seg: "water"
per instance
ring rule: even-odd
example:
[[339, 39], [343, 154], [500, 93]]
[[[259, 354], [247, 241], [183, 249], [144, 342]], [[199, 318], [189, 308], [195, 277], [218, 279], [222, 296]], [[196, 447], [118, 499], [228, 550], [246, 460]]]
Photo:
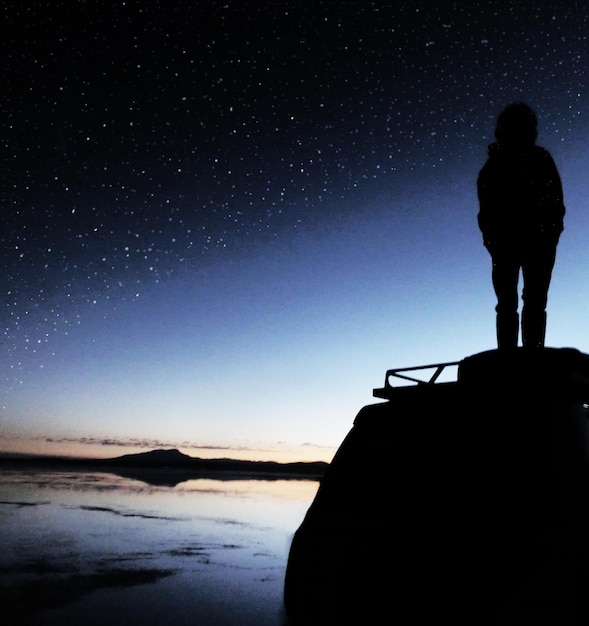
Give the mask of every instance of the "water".
[[318, 488], [317, 480], [188, 480], [168, 486], [101, 472], [15, 471], [0, 470], [0, 603], [3, 623], [25, 625], [81, 624], [88, 626], [107, 624], [198, 626], [286, 626], [282, 600], [284, 577], [290, 542]]

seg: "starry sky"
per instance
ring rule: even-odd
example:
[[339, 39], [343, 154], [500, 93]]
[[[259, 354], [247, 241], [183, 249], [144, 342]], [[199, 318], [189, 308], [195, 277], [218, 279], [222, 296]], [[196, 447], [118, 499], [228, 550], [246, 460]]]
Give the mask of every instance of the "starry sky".
[[587, 83], [589, 11], [585, 2], [478, 1], [314, 2], [36, 1], [3, 3], [1, 134], [2, 147], [1, 230], [0, 450], [108, 456], [158, 447], [176, 447], [193, 456], [288, 460], [330, 460], [361, 407], [372, 402], [388, 368], [452, 361], [495, 347], [494, 304], [489, 259], [476, 224], [476, 181], [501, 108], [514, 100], [525, 100], [539, 115], [539, 143], [551, 151], [563, 180], [567, 212], [549, 296], [546, 345], [589, 351], [586, 295], [589, 291], [588, 157], [589, 136]]

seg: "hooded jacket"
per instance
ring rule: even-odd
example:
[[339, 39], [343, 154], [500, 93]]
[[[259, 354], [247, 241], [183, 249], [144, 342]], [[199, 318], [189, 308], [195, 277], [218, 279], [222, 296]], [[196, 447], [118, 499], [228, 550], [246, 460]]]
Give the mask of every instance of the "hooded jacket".
[[478, 224], [486, 247], [491, 251], [500, 247], [520, 246], [533, 243], [557, 244], [563, 225], [565, 210], [561, 180], [556, 166], [548, 150], [535, 144], [521, 145], [495, 142], [488, 147], [488, 158], [478, 175], [477, 186], [479, 202]]

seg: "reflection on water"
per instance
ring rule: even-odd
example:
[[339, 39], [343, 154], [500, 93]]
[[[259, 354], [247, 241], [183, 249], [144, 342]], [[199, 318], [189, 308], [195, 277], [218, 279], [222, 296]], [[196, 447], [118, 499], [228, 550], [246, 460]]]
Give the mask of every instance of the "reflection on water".
[[285, 622], [282, 605], [284, 573], [291, 539], [319, 487], [315, 480], [234, 480], [192, 479], [167, 488], [102, 472], [0, 471], [0, 527], [3, 539], [0, 554], [0, 605], [8, 611], [8, 624], [47, 624], [82, 623], [86, 626], [97, 624], [161, 624], [282, 626]]

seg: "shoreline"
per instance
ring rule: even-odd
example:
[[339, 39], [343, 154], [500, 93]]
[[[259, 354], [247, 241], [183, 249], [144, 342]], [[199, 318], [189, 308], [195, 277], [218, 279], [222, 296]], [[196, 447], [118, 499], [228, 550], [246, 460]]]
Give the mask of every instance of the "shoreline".
[[0, 471], [8, 470], [95, 471], [113, 473], [124, 477], [136, 479], [153, 484], [176, 484], [190, 479], [209, 478], [223, 480], [237, 480], [258, 479], [262, 480], [295, 479], [321, 480], [329, 464], [325, 462], [298, 462], [282, 463], [271, 461], [248, 461], [224, 458], [214, 459], [204, 459], [178, 454], [173, 451], [153, 451], [150, 452], [105, 459], [83, 458], [0, 453]]

